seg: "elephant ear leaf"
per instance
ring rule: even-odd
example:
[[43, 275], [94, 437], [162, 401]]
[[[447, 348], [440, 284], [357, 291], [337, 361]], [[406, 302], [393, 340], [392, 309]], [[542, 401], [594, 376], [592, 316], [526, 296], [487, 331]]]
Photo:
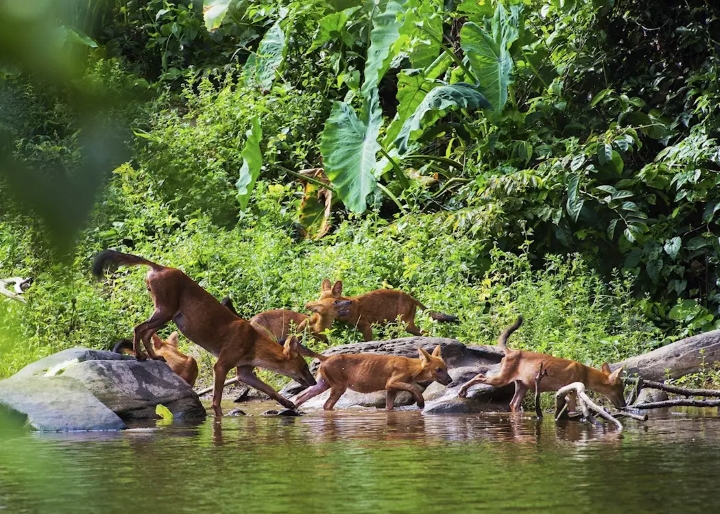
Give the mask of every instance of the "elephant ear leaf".
[[331, 227], [330, 219], [332, 206], [334, 202], [334, 198], [333, 191], [327, 187], [321, 187], [321, 183], [329, 183], [322, 168], [316, 168], [298, 172], [302, 175], [315, 180], [311, 181], [305, 181], [304, 188], [304, 196], [298, 211], [298, 223], [302, 228], [303, 236], [310, 239], [318, 239], [324, 236], [328, 232]]
[[381, 149], [378, 138], [382, 120], [377, 89], [369, 91], [370, 97], [366, 103], [360, 118], [351, 106], [342, 102], [335, 102], [322, 134], [320, 146], [326, 175], [333, 185], [336, 192], [347, 208], [356, 213], [363, 213], [367, 209], [366, 197], [376, 190], [375, 171], [377, 167], [377, 152]]
[[243, 161], [240, 171], [240, 176], [236, 184], [238, 192], [237, 197], [242, 211], [246, 209], [257, 178], [261, 170], [262, 164], [262, 154], [260, 148], [260, 142], [262, 138], [262, 131], [259, 118], [256, 115], [251, 121], [251, 127], [246, 133], [247, 139], [241, 154]]
[[373, 26], [370, 36], [370, 43], [364, 73], [365, 78], [362, 88], [363, 96], [369, 99], [371, 90], [376, 89], [380, 81], [388, 69], [393, 56], [390, 50], [394, 43], [398, 40], [403, 23], [400, 15], [405, 13], [404, 8], [405, 0], [389, 0], [383, 12], [376, 14], [373, 18]]
[[244, 66], [243, 70], [247, 77], [256, 83], [261, 90], [266, 91], [270, 90], [277, 70], [283, 62], [286, 50], [286, 39], [279, 20], [272, 25], [261, 41], [256, 53], [251, 55]]
[[491, 108], [491, 104], [473, 85], [464, 83], [444, 85], [435, 88], [425, 95], [423, 99], [417, 106], [412, 115], [407, 118], [394, 142], [395, 146], [401, 154], [405, 153], [411, 140], [417, 139], [425, 128], [431, 125], [450, 111], [461, 109]]
[[480, 90], [492, 105], [495, 112], [501, 112], [507, 102], [508, 86], [512, 82], [511, 77], [513, 62], [510, 52], [510, 46], [519, 36], [520, 10], [519, 6], [513, 6], [509, 17], [502, 4], [498, 4], [489, 26], [484, 28], [472, 22], [465, 23], [460, 31], [461, 47], [467, 56], [471, 70], [477, 78]]

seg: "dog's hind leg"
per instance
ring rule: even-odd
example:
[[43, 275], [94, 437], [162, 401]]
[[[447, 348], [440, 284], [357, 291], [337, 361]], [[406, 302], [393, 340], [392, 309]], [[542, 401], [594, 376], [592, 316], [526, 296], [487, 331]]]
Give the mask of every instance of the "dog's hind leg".
[[525, 395], [529, 388], [524, 384], [520, 381], [515, 381], [515, 393], [510, 403], [511, 412], [518, 412], [520, 408], [523, 399]]
[[394, 406], [394, 402], [397, 394], [397, 391], [393, 390], [389, 390], [387, 391], [386, 404], [386, 410], [390, 411], [393, 410]]
[[153, 359], [163, 359], [155, 354], [151, 340], [152, 335], [156, 332], [172, 319], [172, 313], [158, 309], [156, 309], [152, 316], [146, 321], [135, 327], [134, 332], [133, 346], [137, 360], [146, 360], [143, 354], [140, 350], [139, 344], [141, 340], [149, 357]]
[[279, 403], [284, 407], [291, 409], [296, 408], [294, 403], [278, 394], [273, 388], [258, 378], [254, 373], [254, 367], [249, 365], [237, 367], [238, 375], [238, 379], [248, 385], [266, 394]]
[[343, 395], [347, 388], [342, 386], [336, 386], [331, 388], [331, 392], [329, 397], [323, 406], [324, 410], [332, 411], [335, 405], [342, 395]]
[[472, 386], [479, 383], [486, 383], [487, 378], [484, 374], [480, 373], [467, 382], [462, 386], [458, 392], [458, 396], [461, 398], [466, 398], [468, 389]]
[[305, 390], [298, 396], [296, 398], [294, 402], [297, 408], [308, 400], [324, 392], [330, 388], [330, 384], [321, 376], [317, 380], [316, 385], [309, 388]]

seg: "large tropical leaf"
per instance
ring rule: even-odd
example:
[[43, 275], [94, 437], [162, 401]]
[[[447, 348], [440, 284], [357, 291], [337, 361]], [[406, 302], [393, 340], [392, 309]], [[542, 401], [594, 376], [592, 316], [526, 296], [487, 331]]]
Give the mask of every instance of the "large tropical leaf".
[[450, 85], [444, 84], [431, 90], [423, 99], [409, 118], [404, 123], [394, 143], [402, 155], [407, 149], [408, 143], [421, 135], [423, 130], [442, 117], [448, 112], [462, 108], [466, 109], [491, 108], [491, 104], [487, 100], [472, 84], [458, 83]]
[[388, 69], [393, 56], [390, 49], [400, 36], [400, 30], [403, 25], [400, 14], [404, 14], [404, 6], [407, 0], [389, 0], [384, 11], [373, 16], [373, 26], [370, 36], [370, 46], [368, 50], [364, 74], [364, 82], [361, 90], [364, 98], [370, 98], [371, 90], [376, 89], [380, 80]]
[[367, 209], [366, 196], [376, 189], [375, 173], [377, 166], [377, 152], [381, 149], [377, 140], [382, 121], [378, 94], [376, 88], [369, 91], [369, 97], [365, 102], [361, 119], [351, 106], [343, 102], [335, 102], [330, 115], [325, 124], [321, 140], [320, 147], [326, 174], [343, 202], [350, 211], [361, 213]]
[[420, 70], [411, 69], [405, 70], [398, 74], [398, 91], [397, 95], [398, 105], [396, 116], [388, 127], [384, 139], [387, 144], [392, 143], [399, 133], [404, 123], [415, 111], [422, 102], [427, 94], [433, 89], [438, 86], [438, 82], [433, 80], [427, 80], [425, 74]]
[[507, 100], [507, 90], [510, 83], [513, 62], [509, 50], [511, 45], [518, 37], [518, 30], [520, 6], [512, 6], [509, 17], [501, 4], [498, 5], [490, 25], [483, 28], [472, 22], [465, 23], [460, 33], [461, 46], [467, 57], [471, 70], [478, 79], [480, 91], [491, 102], [494, 112], [501, 112]]
[[394, 59], [399, 60], [407, 58], [412, 68], [423, 69], [431, 65], [442, 51], [441, 43], [443, 36], [443, 18], [444, 6], [442, 0], [408, 0], [402, 26], [400, 30], [401, 37], [395, 42], [391, 51], [395, 55]]
[[246, 133], [246, 142], [241, 154], [243, 161], [240, 171], [240, 176], [236, 184], [238, 192], [237, 197], [242, 211], [246, 209], [256, 181], [261, 169], [262, 163], [262, 154], [260, 148], [260, 142], [262, 138], [262, 132], [259, 117], [255, 116], [251, 121], [251, 127]]
[[205, 24], [208, 31], [212, 31], [218, 28], [221, 24], [227, 13], [232, 0], [204, 0], [203, 5], [203, 11]]
[[320, 19], [318, 23], [318, 30], [314, 38], [311, 46], [306, 53], [309, 53], [320, 47], [328, 41], [340, 39], [350, 46], [352, 35], [347, 31], [346, 26], [350, 15], [360, 7], [355, 7], [346, 10], [329, 14]]
[[265, 35], [259, 45], [257, 52], [249, 57], [244, 67], [244, 72], [249, 79], [253, 81], [264, 91], [269, 90], [275, 77], [275, 73], [283, 61], [286, 49], [286, 39], [279, 20], [272, 25], [272, 26]]

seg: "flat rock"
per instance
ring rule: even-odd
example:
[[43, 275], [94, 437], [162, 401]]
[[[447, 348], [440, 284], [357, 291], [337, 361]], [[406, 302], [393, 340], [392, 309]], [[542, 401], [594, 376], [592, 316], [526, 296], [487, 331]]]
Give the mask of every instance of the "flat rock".
[[97, 431], [120, 430], [126, 428], [125, 422], [86, 389], [80, 381], [67, 377], [46, 377], [29, 375], [17, 376], [0, 381], [0, 405], [6, 409], [25, 417], [29, 426], [38, 431]]
[[657, 381], [663, 381], [668, 378], [678, 378], [698, 371], [704, 366], [710, 366], [720, 359], [720, 330], [715, 330], [680, 340], [647, 353], [627, 359], [621, 362], [612, 364], [610, 368], [615, 369], [620, 366], [624, 366], [627, 373], [640, 375], [645, 379]]
[[156, 417], [154, 409], [157, 404], [165, 405], [177, 417], [204, 417], [205, 410], [193, 389], [163, 362], [156, 360], [139, 361], [131, 360], [87, 360], [71, 366], [63, 372], [63, 376], [78, 379], [96, 397], [109, 408], [122, 417], [126, 416], [133, 419]]
[[665, 391], [657, 389], [649, 388], [643, 388], [638, 395], [638, 397], [633, 405], [637, 405], [641, 404], [658, 402], [661, 401], [665, 401], [669, 399], [668, 395]]
[[[354, 391], [348, 389], [335, 405], [334, 410], [357, 407], [376, 408], [386, 408], [386, 391], [379, 391], [371, 393], [361, 393]], [[316, 410], [323, 409], [324, 402], [329, 398], [330, 391], [327, 391], [309, 400], [300, 406], [300, 410]], [[410, 393], [403, 391], [397, 394], [394, 405], [396, 407], [411, 405], [414, 401]]]
[[126, 428], [121, 418], [128, 420], [145, 419], [156, 419], [155, 407], [159, 404], [166, 406], [176, 418], [188, 420], [205, 419], [205, 410], [193, 389], [162, 361], [149, 360], [141, 362], [132, 357], [126, 357], [112, 352], [74, 348], [57, 353], [27, 366], [11, 378], [0, 382], [0, 404], [27, 417], [28, 423], [38, 430], [115, 430]]

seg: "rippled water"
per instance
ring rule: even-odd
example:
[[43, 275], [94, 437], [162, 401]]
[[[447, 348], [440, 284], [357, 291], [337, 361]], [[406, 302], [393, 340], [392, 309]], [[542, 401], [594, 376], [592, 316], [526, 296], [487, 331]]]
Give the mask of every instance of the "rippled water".
[[[572, 422], [557, 426], [551, 418], [538, 422], [528, 415], [423, 416], [418, 410], [397, 411], [353, 410], [310, 414], [297, 418], [250, 416], [209, 420], [196, 427], [139, 428], [119, 433], [37, 434], [4, 431], [0, 436], [0, 512], [215, 512], [415, 512], [419, 513], [484, 512], [704, 512], [714, 510], [720, 482], [720, 420], [715, 409], [703, 411], [666, 412], [644, 423], [628, 420], [621, 438], [613, 428], [599, 429]], [[267, 404], [253, 407], [256, 412], [275, 406]]]

